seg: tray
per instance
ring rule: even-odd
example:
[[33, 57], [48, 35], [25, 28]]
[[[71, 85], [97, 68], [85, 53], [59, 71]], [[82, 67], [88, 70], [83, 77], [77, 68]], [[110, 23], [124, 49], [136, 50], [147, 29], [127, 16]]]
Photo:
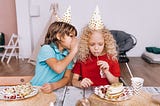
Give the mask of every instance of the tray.
[[124, 87], [124, 90], [122, 91], [122, 95], [117, 98], [110, 98], [106, 95], [107, 89], [109, 86], [110, 85], [105, 85], [107, 86], [103, 86], [97, 87], [95, 88], [94, 93], [99, 97], [106, 100], [111, 101], [122, 101], [130, 99], [133, 95], [133, 92], [131, 88], [129, 87]]

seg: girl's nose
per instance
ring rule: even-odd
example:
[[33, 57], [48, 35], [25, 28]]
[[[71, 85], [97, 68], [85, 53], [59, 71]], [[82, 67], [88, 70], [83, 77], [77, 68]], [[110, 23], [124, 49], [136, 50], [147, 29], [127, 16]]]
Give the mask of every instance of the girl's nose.
[[97, 46], [95, 46], [95, 50], [98, 50], [100, 48]]

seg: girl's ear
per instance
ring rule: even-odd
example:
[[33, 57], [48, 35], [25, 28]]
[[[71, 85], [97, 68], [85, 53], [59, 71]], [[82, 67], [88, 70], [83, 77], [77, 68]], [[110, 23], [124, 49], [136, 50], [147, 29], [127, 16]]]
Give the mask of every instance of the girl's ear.
[[57, 32], [56, 37], [59, 41], [60, 39], [60, 34], [58, 33]]

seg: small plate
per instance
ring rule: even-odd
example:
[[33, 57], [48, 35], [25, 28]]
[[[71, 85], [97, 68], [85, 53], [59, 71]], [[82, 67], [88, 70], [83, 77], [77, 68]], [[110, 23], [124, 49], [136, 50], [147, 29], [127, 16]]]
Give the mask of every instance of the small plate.
[[103, 86], [97, 87], [95, 88], [94, 93], [101, 98], [109, 101], [122, 101], [130, 99], [133, 95], [133, 93], [132, 89], [128, 87], [124, 87], [124, 89], [121, 96], [120, 97], [115, 99], [116, 98], [112, 98], [112, 99], [107, 97], [106, 93], [109, 86], [110, 85], [105, 85], [107, 86]]
[[19, 96], [17, 96], [19, 95], [15, 93], [12, 95], [13, 94], [9, 94], [12, 96], [6, 96], [8, 95], [4, 92], [5, 90], [4, 89], [8, 88], [6, 87], [4, 88], [0, 91], [0, 100], [20, 100], [29, 98], [34, 96], [37, 95], [39, 90], [38, 91], [38, 87], [33, 87], [33, 91], [28, 95], [24, 96], [23, 98]]

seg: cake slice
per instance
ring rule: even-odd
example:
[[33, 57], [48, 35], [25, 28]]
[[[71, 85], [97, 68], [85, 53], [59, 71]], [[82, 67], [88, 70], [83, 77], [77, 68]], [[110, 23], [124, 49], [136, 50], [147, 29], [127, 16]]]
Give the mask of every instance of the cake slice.
[[120, 97], [121, 96], [123, 96], [123, 89], [124, 91], [123, 83], [115, 83], [111, 85], [110, 85], [107, 90], [106, 95], [107, 98], [110, 99], [116, 99]]

